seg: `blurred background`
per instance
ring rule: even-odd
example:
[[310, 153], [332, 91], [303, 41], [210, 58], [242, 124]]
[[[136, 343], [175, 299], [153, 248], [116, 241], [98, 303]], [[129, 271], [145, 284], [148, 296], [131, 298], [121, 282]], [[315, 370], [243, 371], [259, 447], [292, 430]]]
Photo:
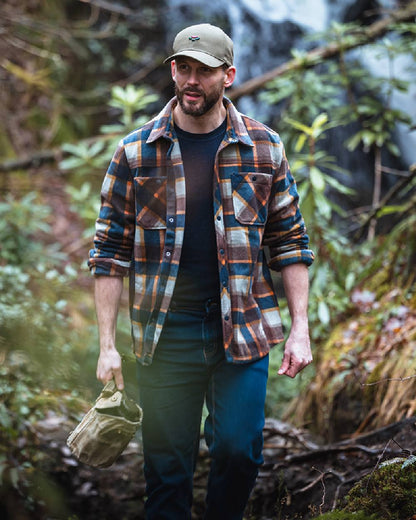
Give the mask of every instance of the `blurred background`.
[[[86, 263], [92, 243], [103, 175], [120, 138], [158, 113], [173, 94], [170, 68], [162, 62], [169, 55], [174, 35], [186, 25], [207, 22], [221, 26], [234, 40], [237, 80], [227, 94], [240, 110], [279, 131], [301, 195], [301, 207], [317, 259], [311, 268], [310, 323], [315, 362], [292, 382], [275, 376], [283, 353], [280, 345], [272, 353], [266, 415], [306, 429], [322, 442], [334, 442], [350, 434], [366, 432], [416, 414], [416, 304], [415, 281], [416, 241], [416, 133], [415, 2], [390, 0], [126, 0], [3, 0], [0, 7], [0, 466], [1, 500], [13, 489], [35, 511], [38, 499], [31, 491], [31, 476], [37, 467], [37, 423], [64, 418], [68, 423], [58, 423], [63, 436], [102, 389], [95, 377], [98, 343], [93, 301], [93, 285]], [[131, 347], [126, 295], [118, 326], [118, 345], [123, 355], [128, 394], [136, 398], [135, 363]], [[291, 326], [278, 274], [274, 275], [285, 325]]]

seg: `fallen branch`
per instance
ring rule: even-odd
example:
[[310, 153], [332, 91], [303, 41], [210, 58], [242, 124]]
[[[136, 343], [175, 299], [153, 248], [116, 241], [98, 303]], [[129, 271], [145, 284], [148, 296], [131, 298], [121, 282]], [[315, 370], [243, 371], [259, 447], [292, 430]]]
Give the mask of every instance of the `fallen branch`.
[[90, 4], [91, 6], [108, 11], [112, 13], [116, 13], [128, 17], [137, 14], [136, 11], [113, 2], [108, 1], [104, 0], [80, 0], [81, 2]]
[[57, 162], [62, 155], [61, 149], [55, 149], [53, 150], [45, 150], [35, 153], [31, 156], [21, 157], [4, 161], [0, 165], [0, 172], [6, 173], [7, 172], [19, 170], [25, 170], [33, 168], [39, 168], [41, 165], [49, 163]]
[[[38, 168], [45, 164], [58, 162], [70, 154], [58, 146], [57, 148], [36, 152], [29, 156], [26, 156], [10, 159], [0, 163], [0, 173], [5, 173], [18, 170], [27, 170], [33, 168]], [[104, 135], [96, 136], [78, 141], [77, 144], [91, 144], [99, 140], [106, 141], [118, 135], [114, 133], [110, 133]]]
[[394, 378], [386, 378], [370, 383], [360, 383], [361, 387], [369, 387], [378, 385], [382, 383], [389, 382], [402, 382], [416, 378], [416, 374], [411, 376]]

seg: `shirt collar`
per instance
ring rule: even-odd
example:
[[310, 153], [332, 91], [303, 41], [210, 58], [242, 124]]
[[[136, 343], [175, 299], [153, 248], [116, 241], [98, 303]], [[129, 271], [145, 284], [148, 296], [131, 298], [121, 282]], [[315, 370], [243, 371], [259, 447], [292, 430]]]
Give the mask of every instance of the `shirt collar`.
[[[227, 111], [227, 127], [226, 140], [230, 143], [240, 142], [243, 144], [250, 146], [254, 146], [254, 144], [248, 133], [242, 117], [233, 104], [228, 98], [224, 97], [224, 105]], [[177, 101], [176, 97], [173, 97], [162, 110], [154, 119], [154, 126], [146, 142], [149, 143], [155, 142], [158, 138], [165, 138], [172, 141], [175, 138], [173, 120], [173, 109]]]

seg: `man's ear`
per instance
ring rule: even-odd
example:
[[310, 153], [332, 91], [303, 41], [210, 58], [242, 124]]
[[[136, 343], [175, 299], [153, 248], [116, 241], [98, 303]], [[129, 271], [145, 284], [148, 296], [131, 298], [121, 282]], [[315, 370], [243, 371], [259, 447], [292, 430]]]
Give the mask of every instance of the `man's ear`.
[[171, 63], [171, 74], [173, 81], [175, 81], [176, 75], [176, 65], [175, 60], [172, 60]]
[[236, 68], [233, 66], [232, 66], [227, 69], [226, 69], [225, 73], [224, 84], [225, 88], [231, 87], [234, 81], [236, 73]]

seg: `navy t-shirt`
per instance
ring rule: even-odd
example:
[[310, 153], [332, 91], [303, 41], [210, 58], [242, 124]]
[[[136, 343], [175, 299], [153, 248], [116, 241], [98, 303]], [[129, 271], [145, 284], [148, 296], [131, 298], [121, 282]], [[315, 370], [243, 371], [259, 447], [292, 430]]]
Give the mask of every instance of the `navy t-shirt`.
[[219, 300], [219, 283], [217, 251], [214, 222], [213, 201], [213, 186], [215, 157], [226, 130], [226, 119], [224, 123], [210, 133], [199, 134], [189, 133], [175, 126], [179, 141], [185, 174], [186, 194], [186, 212], [184, 238], [177, 281], [174, 290], [173, 299], [178, 306], [190, 307], [205, 301], [210, 298]]

